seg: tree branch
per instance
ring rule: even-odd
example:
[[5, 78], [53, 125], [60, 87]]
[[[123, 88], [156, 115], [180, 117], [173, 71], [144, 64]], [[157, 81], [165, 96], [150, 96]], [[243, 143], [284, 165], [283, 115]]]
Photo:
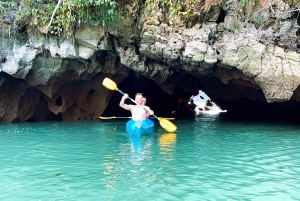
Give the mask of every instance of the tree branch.
[[51, 25], [55, 14], [58, 8], [62, 1], [63, 0], [59, 0], [57, 4], [55, 9], [54, 10], [52, 14], [51, 19], [48, 25], [43, 31], [43, 33], [47, 33], [49, 28]]

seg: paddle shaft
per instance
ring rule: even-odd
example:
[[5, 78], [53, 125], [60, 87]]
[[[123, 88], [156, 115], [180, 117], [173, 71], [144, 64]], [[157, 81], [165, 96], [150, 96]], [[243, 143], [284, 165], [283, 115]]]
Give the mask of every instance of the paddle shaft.
[[[118, 117], [114, 116], [110, 117], [105, 117], [101, 116], [98, 118], [103, 119], [112, 119], [121, 118], [125, 118], [128, 119], [133, 117]], [[160, 117], [158, 118], [170, 120], [174, 120], [176, 118], [170, 117]], [[153, 118], [155, 117], [151, 117], [149, 118]]]
[[98, 118], [103, 119], [110, 119], [123, 118], [132, 118], [130, 117], [118, 117], [114, 116], [110, 117], [103, 117], [101, 116]]

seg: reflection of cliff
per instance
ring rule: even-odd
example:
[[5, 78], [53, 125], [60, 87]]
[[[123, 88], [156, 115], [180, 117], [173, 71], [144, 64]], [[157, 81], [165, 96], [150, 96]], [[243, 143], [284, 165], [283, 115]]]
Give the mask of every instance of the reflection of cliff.
[[[133, 19], [118, 20], [116, 24], [112, 24], [107, 30], [100, 26], [91, 26], [84, 24], [77, 28], [72, 38], [60, 38], [40, 33], [38, 29], [13, 29], [14, 23], [2, 23], [2, 47], [0, 54], [0, 122], [59, 119], [69, 120], [86, 119], [97, 119], [104, 111], [113, 92], [107, 90], [100, 84], [104, 77], [108, 76], [119, 84], [126, 77], [142, 77], [155, 82], [166, 94], [171, 95], [179, 91], [190, 94], [199, 89], [206, 89], [211, 97], [221, 99], [238, 105], [240, 100], [248, 100], [261, 103], [284, 102], [300, 101], [300, 72], [299, 68], [300, 56], [297, 41], [299, 25], [294, 22], [299, 21], [296, 12], [290, 12], [293, 6], [287, 2], [279, 1], [256, 5], [249, 8], [240, 6], [238, 1], [230, 0], [223, 4], [210, 5], [206, 10], [192, 12], [190, 16], [183, 19], [178, 18], [173, 22], [167, 19], [168, 14], [164, 13], [166, 9], [161, 9], [150, 4], [146, 5], [138, 5], [140, 16], [132, 16]], [[247, 13], [254, 16], [244, 16], [243, 12]]]
[[175, 156], [176, 150], [175, 148], [176, 144], [176, 134], [172, 133], [165, 133], [167, 134], [163, 134], [158, 138], [159, 148], [159, 157], [161, 157], [161, 159], [167, 162], [173, 161]]

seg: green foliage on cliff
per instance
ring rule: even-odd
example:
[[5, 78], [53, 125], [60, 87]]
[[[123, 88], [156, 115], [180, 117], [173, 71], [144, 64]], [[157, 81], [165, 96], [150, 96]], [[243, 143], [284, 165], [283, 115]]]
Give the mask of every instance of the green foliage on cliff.
[[[194, 18], [203, 13], [209, 12], [213, 6], [219, 6], [226, 1], [224, 0], [146, 0], [142, 1], [130, 0], [8, 0], [2, 1], [0, 0], [0, 13], [1, 17], [8, 15], [8, 10], [13, 9], [18, 12], [16, 16], [22, 24], [38, 26], [43, 31], [60, 36], [64, 34], [68, 36], [76, 27], [82, 23], [86, 23], [94, 25], [101, 25], [105, 26], [119, 17], [123, 14], [127, 17], [130, 17], [134, 15], [138, 18], [139, 13], [138, 12], [142, 6], [148, 7], [150, 11], [155, 10], [163, 10], [166, 21], [180, 22], [189, 18], [189, 17]], [[263, 4], [270, 6], [270, 1], [266, 0], [239, 0], [240, 7], [236, 7], [241, 10], [247, 10], [246, 14], [253, 14], [251, 11], [258, 6], [263, 6]], [[291, 7], [299, 4], [300, 0], [286, 0]]]
[[163, 7], [169, 10], [169, 18], [171, 19], [175, 16], [187, 16], [190, 14], [191, 10], [190, 8], [187, 8], [187, 4], [192, 4], [192, 5], [196, 3], [196, 2], [200, 2], [200, 0], [182, 1], [177, 1], [179, 0], [174, 1], [170, 0], [146, 0], [145, 3], [148, 4], [156, 2], [162, 7]]
[[[82, 23], [88, 23], [94, 25], [106, 25], [113, 21], [122, 14], [130, 13], [133, 15], [137, 15], [137, 13], [130, 12], [130, 10], [136, 10], [132, 8], [140, 5], [138, 1], [132, 0], [9, 0], [4, 2], [0, 1], [0, 12], [4, 13], [8, 7], [15, 7], [15, 10], [19, 10], [16, 17], [25, 24], [36, 25], [41, 28], [39, 30], [60, 36], [63, 34], [68, 35], [73, 32], [74, 28]], [[189, 16], [193, 12], [205, 12], [209, 10], [212, 5], [219, 5], [225, 0], [149, 0], [145, 0], [144, 5], [146, 6], [150, 4], [153, 9], [157, 9], [162, 8], [167, 14], [168, 21], [181, 20]], [[239, 0], [244, 4], [249, 1], [253, 2], [257, 0]], [[122, 8], [118, 9], [120, 4]]]
[[105, 25], [110, 22], [114, 20], [117, 14], [117, 10], [119, 5], [116, 1], [112, 0], [18, 0], [18, 4], [15, 0], [11, 0], [4, 2], [0, 1], [0, 11], [6, 11], [6, 8], [10, 7], [13, 9], [18, 10], [17, 7], [21, 8], [20, 12], [16, 16], [19, 20], [24, 22], [25, 24], [36, 25], [40, 27], [45, 27], [50, 24], [49, 29], [50, 33], [55, 34], [59, 36], [63, 33], [71, 33], [73, 28], [77, 25], [83, 23], [87, 23], [95, 25]]
[[6, 2], [0, 1], [0, 14], [3, 16], [7, 15], [8, 11], [7, 13], [7, 9], [11, 7], [15, 7], [17, 4], [17, 2], [15, 1], [4, 1]]
[[255, 5], [257, 0], [241, 0], [242, 6], [246, 6], [246, 4], [249, 4], [252, 5], [250, 4]]
[[49, 28], [49, 30], [52, 34], [56, 34], [60, 36], [62, 32], [69, 33], [77, 25], [83, 23], [87, 23], [95, 25], [105, 25], [110, 22], [114, 20], [116, 15], [116, 11], [118, 7], [118, 3], [112, 0], [63, 0], [65, 1], [59, 0], [57, 3], [57, 0], [21, 0], [23, 7], [20, 17], [26, 16], [31, 18], [31, 25], [36, 24], [40, 26], [48, 25], [54, 12], [53, 20]]

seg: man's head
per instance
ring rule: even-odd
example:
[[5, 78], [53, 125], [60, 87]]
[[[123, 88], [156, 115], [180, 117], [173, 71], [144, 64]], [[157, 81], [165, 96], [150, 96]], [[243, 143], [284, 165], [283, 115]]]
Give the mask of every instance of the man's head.
[[147, 97], [145, 96], [143, 96], [143, 100], [142, 105], [146, 105]]
[[135, 96], [135, 101], [139, 104], [141, 105], [143, 102], [143, 97], [142, 93], [137, 93]]

